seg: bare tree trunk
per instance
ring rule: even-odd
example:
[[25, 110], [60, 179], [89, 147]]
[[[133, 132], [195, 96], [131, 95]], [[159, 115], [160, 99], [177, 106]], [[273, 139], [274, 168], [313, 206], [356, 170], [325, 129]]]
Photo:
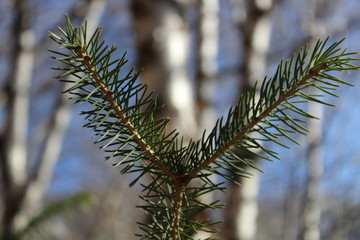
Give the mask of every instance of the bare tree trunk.
[[217, 117], [216, 109], [214, 107], [214, 97], [216, 84], [217, 64], [216, 59], [218, 55], [219, 41], [219, 24], [220, 4], [220, 0], [203, 0], [199, 2], [198, 10], [200, 14], [198, 24], [198, 45], [197, 43], [198, 54], [197, 59], [198, 59], [196, 76], [197, 90], [197, 103], [199, 110], [200, 128], [210, 129]]
[[160, 27], [160, 33], [159, 42], [163, 47], [162, 51], [168, 72], [168, 77], [167, 98], [169, 99], [170, 106], [175, 110], [176, 116], [173, 123], [176, 127], [184, 136], [193, 138], [193, 137], [197, 136], [198, 130], [195, 111], [195, 104], [192, 83], [188, 72], [187, 63], [189, 62], [190, 42], [189, 28], [184, 17], [177, 11], [167, 8], [162, 15], [162, 23]]
[[[198, 135], [202, 131], [199, 129], [210, 129], [217, 118], [217, 110], [215, 109], [214, 98], [216, 91], [217, 60], [219, 44], [219, 30], [220, 0], [202, 0], [197, 2], [196, 6], [198, 14], [198, 19], [196, 23], [197, 43], [196, 41], [197, 59], [197, 69], [195, 77], [196, 91], [197, 118], [199, 123]], [[213, 192], [210, 192], [200, 197], [199, 201], [209, 204], [214, 200]], [[211, 237], [211, 233], [202, 232], [198, 232], [192, 237], [195, 239], [207, 239]], [[200, 222], [211, 218], [208, 211], [203, 211], [195, 218]], [[202, 184], [196, 182], [192, 184]]]
[[[298, 239], [301, 240], [320, 240], [320, 228], [321, 206], [320, 184], [323, 171], [323, 165], [322, 161], [323, 155], [323, 150], [321, 145], [322, 139], [323, 123], [321, 119], [323, 119], [323, 106], [313, 102], [309, 104], [309, 113], [320, 118], [320, 120], [314, 119], [309, 119], [308, 149], [306, 159], [307, 157], [307, 181], [306, 183], [302, 210], [300, 214], [301, 218]], [[321, 38], [321, 27], [319, 19], [324, 14], [322, 4], [323, 6], [323, 1], [309, 0], [307, 2], [307, 16], [304, 20], [304, 26], [305, 32], [308, 36], [308, 40], [310, 43], [310, 47], [314, 47], [316, 39]], [[319, 94], [319, 90], [313, 89], [311, 90], [311, 94]]]
[[189, 47], [190, 41], [189, 28], [183, 13], [185, 6], [176, 1], [152, 2], [145, 0], [135, 0], [130, 2], [136, 36], [136, 45], [138, 56], [138, 67], [143, 68], [141, 77], [143, 82], [149, 84], [149, 87], [154, 90], [159, 97], [160, 104], [167, 103], [166, 112], [159, 115], [173, 116], [171, 124], [186, 136], [191, 137], [196, 136], [197, 131], [197, 127], [193, 89], [190, 77], [188, 73], [187, 64], [189, 61]]
[[[257, 80], [261, 81], [265, 74], [267, 64], [266, 60], [269, 47], [272, 28], [268, 13], [270, 12], [273, 6], [273, 1], [233, 1], [234, 9], [238, 9], [237, 13], [242, 12], [245, 17], [237, 19], [237, 23], [243, 38], [243, 44], [242, 48], [244, 55], [244, 63], [241, 70], [241, 92], [245, 92], [251, 89]], [[241, 179], [242, 187], [230, 183], [227, 207], [225, 213], [224, 232], [226, 240], [252, 240], [256, 238], [257, 224], [257, 219], [258, 209], [257, 196], [259, 189], [259, 172], [248, 167], [247, 171], [252, 175], [251, 179]]]
[[298, 211], [300, 203], [299, 194], [299, 187], [297, 181], [296, 173], [297, 169], [297, 166], [292, 165], [287, 168], [287, 176], [285, 181], [287, 182], [287, 186], [285, 190], [286, 192], [286, 197], [284, 201], [284, 207], [282, 231], [282, 240], [291, 240], [296, 239], [297, 235], [298, 215]]
[[17, 213], [22, 206], [23, 195], [27, 177], [27, 159], [28, 155], [27, 144], [27, 138], [29, 103], [29, 89], [34, 62], [34, 58], [35, 36], [29, 25], [31, 21], [30, 11], [26, 11], [28, 7], [25, 0], [18, 0], [13, 2], [14, 19], [12, 25], [12, 29], [11, 33], [14, 40], [11, 55], [12, 59], [11, 66], [7, 79], [8, 97], [7, 96], [8, 104], [6, 125], [2, 134], [3, 145], [1, 150], [3, 151], [1, 162], [4, 204], [5, 208], [2, 221], [3, 231], [4, 239], [11, 238], [14, 230], [20, 227], [22, 223], [15, 218]]
[[[312, 119], [309, 123], [309, 130], [310, 130], [308, 151], [307, 155], [308, 167], [307, 171], [308, 177], [305, 189], [305, 193], [303, 205], [302, 218], [302, 229], [300, 229], [300, 240], [320, 240], [320, 227], [321, 205], [320, 186], [320, 182], [323, 170], [322, 159], [322, 149], [320, 145], [322, 137], [322, 123], [320, 120], [318, 121]], [[310, 107], [309, 113], [315, 115], [321, 119], [322, 119], [323, 115], [323, 106], [316, 104], [311, 104]]]

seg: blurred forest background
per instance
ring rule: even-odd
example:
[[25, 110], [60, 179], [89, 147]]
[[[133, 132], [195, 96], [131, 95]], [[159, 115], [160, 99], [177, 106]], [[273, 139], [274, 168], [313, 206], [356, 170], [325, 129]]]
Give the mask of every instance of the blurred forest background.
[[[48, 31], [57, 32], [56, 26], [64, 26], [64, 13], [68, 14], [76, 25], [87, 19], [90, 30], [100, 25], [104, 26], [102, 38], [119, 46], [118, 57], [126, 50], [131, 61], [127, 66], [142, 69], [141, 81], [147, 83], [159, 96], [160, 102], [167, 106], [159, 115], [172, 116], [172, 126], [189, 138], [198, 138], [203, 129], [213, 125], [217, 117], [224, 115], [242, 92], [246, 91], [267, 75], [271, 76], [281, 59], [290, 57], [295, 50], [307, 43], [312, 47], [316, 40], [331, 35], [331, 42], [347, 37], [343, 45], [353, 51], [360, 51], [360, 6], [358, 0], [61, 0], [0, 0], [0, 132], [1, 206], [0, 239], [5, 239], [16, 232], [33, 239], [124, 240], [135, 239], [134, 233], [139, 232], [136, 222], [144, 219], [143, 213], [134, 206], [141, 204], [138, 187], [128, 188], [129, 176], [119, 176], [118, 169], [111, 167], [111, 162], [104, 162], [102, 152], [92, 143], [91, 132], [81, 126], [85, 123], [77, 113], [87, 106], [71, 106], [66, 95], [59, 94], [65, 86], [52, 77], [56, 74], [50, 67], [59, 67], [59, 63], [50, 59], [51, 54], [46, 50], [57, 48], [47, 37]], [[268, 162], [258, 161], [257, 165], [266, 173], [261, 173], [251, 170], [253, 177], [242, 181], [242, 187], [230, 185], [228, 191], [207, 196], [209, 198], [219, 198], [227, 205], [224, 210], [205, 214], [209, 217], [225, 220], [218, 226], [221, 230], [218, 238], [226, 240], [351, 240], [360, 239], [360, 143], [359, 139], [360, 99], [359, 88], [344, 87], [339, 94], [341, 98], [332, 100], [338, 107], [332, 108], [315, 105], [303, 106], [322, 120], [309, 122], [310, 133], [306, 136], [297, 136], [300, 146], [291, 144], [292, 149], [279, 149], [283, 161]], [[357, 86], [360, 76], [344, 74], [344, 78]], [[208, 235], [200, 232], [198, 238], [205, 239]]]

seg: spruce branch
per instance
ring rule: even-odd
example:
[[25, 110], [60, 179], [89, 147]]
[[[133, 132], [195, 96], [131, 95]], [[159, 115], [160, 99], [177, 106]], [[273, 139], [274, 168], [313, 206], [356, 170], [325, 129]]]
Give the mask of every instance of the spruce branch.
[[311, 79], [318, 76], [322, 70], [324, 70], [327, 66], [326, 62], [322, 65], [312, 68], [307, 75], [306, 75], [298, 82], [291, 88], [286, 91], [279, 99], [274, 102], [266, 109], [257, 116], [246, 126], [237, 134], [231, 139], [222, 147], [218, 150], [210, 157], [206, 160], [201, 163], [196, 169], [188, 174], [189, 179], [190, 179], [197, 175], [201, 171], [218, 159], [230, 149], [234, 146], [243, 138], [258, 124], [265, 118], [269, 116], [273, 111], [291, 96], [296, 93], [301, 86]]
[[[231, 107], [227, 115], [219, 119], [209, 134], [205, 130], [199, 141], [191, 140], [186, 146], [176, 130], [167, 133], [168, 118], [155, 120], [154, 115], [159, 106], [153, 93], [148, 93], [147, 86], [137, 80], [139, 74], [132, 69], [127, 74], [123, 74], [123, 67], [127, 62], [125, 53], [121, 59], [113, 60], [112, 55], [116, 50], [115, 46], [108, 47], [104, 41], [100, 41], [101, 28], [97, 29], [90, 39], [86, 39], [87, 33], [86, 22], [79, 27], [73, 27], [70, 21], [67, 17], [67, 29], [59, 29], [63, 37], [50, 32], [50, 37], [68, 52], [51, 51], [59, 56], [54, 58], [68, 66], [56, 69], [62, 71], [58, 77], [63, 81], [71, 82], [72, 86], [65, 91], [71, 94], [75, 103], [88, 102], [89, 109], [81, 112], [87, 121], [85, 126], [93, 130], [97, 142], [109, 155], [104, 159], [117, 158], [115, 166], [122, 165], [121, 173], [137, 173], [138, 175], [129, 186], [134, 185], [146, 173], [150, 178], [149, 184], [141, 184], [144, 195], [140, 197], [147, 204], [140, 206], [153, 221], [149, 224], [139, 223], [139, 227], [145, 233], [136, 235], [143, 239], [190, 239], [193, 232], [200, 231], [215, 232], [214, 223], [210, 221], [198, 222], [192, 220], [195, 215], [206, 209], [217, 209], [223, 206], [217, 201], [210, 203], [203, 203], [197, 200], [201, 195], [217, 190], [224, 191], [224, 182], [216, 183], [209, 177], [214, 173], [232, 182], [238, 182], [238, 177], [245, 177], [249, 174], [239, 164], [256, 168], [253, 162], [239, 154], [239, 151], [268, 160], [279, 158], [277, 153], [260, 143], [271, 142], [286, 147], [281, 138], [286, 138], [295, 143], [294, 134], [307, 134], [306, 119], [315, 117], [303, 110], [300, 105], [311, 101], [333, 106], [324, 99], [328, 95], [338, 97], [334, 92], [342, 85], [352, 85], [334, 76], [333, 72], [352, 71], [360, 68], [352, 63], [358, 59], [353, 57], [355, 53], [343, 50], [339, 47], [343, 40], [328, 45], [329, 37], [324, 41], [319, 40], [313, 49], [303, 48], [288, 60], [281, 61], [273, 77], [264, 80], [260, 87], [255, 86], [252, 90], [241, 96], [237, 103]], [[313, 95], [307, 92], [310, 87], [319, 89], [325, 95]], [[189, 183], [196, 178], [201, 185], [192, 187]], [[66, 76], [74, 76], [77, 80], [65, 80]]]
[[[214, 164], [223, 169], [231, 171], [231, 175], [227, 176], [230, 181], [237, 182], [236, 177], [246, 175], [243, 169], [236, 168], [234, 163], [240, 162], [248, 166], [256, 167], [250, 161], [239, 156], [238, 150], [244, 151], [252, 155], [266, 159], [279, 158], [276, 153], [260, 144], [261, 141], [271, 141], [284, 147], [288, 147], [277, 139], [284, 137], [296, 143], [298, 142], [290, 136], [296, 133], [307, 134], [304, 118], [316, 118], [297, 106], [300, 103], [312, 101], [327, 105], [334, 106], [323, 100], [325, 95], [314, 96], [305, 92], [310, 87], [314, 87], [329, 95], [338, 96], [333, 93], [341, 84], [352, 85], [330, 74], [328, 72], [357, 70], [360, 68], [351, 63], [359, 59], [352, 57], [355, 53], [338, 48], [344, 39], [331, 45], [326, 48], [329, 37], [324, 41], [318, 41], [314, 48], [310, 57], [308, 55], [309, 51], [307, 47], [302, 49], [289, 60], [281, 62], [272, 78], [264, 80], [258, 91], [256, 86], [249, 92], [241, 96], [237, 104], [231, 108], [225, 121], [223, 117], [218, 120], [207, 139], [204, 132], [202, 139], [196, 144], [191, 145], [191, 154], [190, 158], [195, 159], [196, 164], [193, 170], [188, 173], [188, 178], [191, 179], [205, 169], [224, 177], [224, 173], [210, 166]], [[259, 150], [265, 153], [260, 155]], [[257, 137], [253, 136], [254, 132]]]

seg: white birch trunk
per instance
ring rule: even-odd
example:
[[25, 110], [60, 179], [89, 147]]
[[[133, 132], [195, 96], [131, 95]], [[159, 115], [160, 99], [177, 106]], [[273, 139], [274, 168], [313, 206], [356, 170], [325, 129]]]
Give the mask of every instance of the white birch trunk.
[[247, 178], [242, 181], [242, 185], [240, 191], [241, 199], [241, 203], [238, 214], [235, 220], [237, 225], [237, 230], [236, 234], [238, 239], [245, 240], [251, 240], [256, 239], [257, 225], [258, 207], [258, 203], [257, 199], [259, 190], [260, 182], [260, 175], [257, 169], [250, 168], [246, 170], [251, 174], [252, 174], [251, 178]]
[[190, 42], [189, 27], [184, 16], [181, 15], [182, 9], [186, 7], [187, 1], [161, 2], [150, 2], [146, 0], [135, 0], [130, 2], [131, 10], [133, 14], [134, 27], [136, 34], [136, 42], [138, 53], [138, 64], [139, 68], [143, 68], [141, 77], [142, 81], [149, 85], [150, 89], [156, 92], [160, 104], [166, 104], [166, 108], [157, 114], [167, 116], [171, 116], [171, 126], [177, 129], [187, 137], [193, 137], [197, 135], [197, 124], [195, 112], [194, 91], [190, 76], [189, 77], [188, 67], [190, 48]]
[[[245, 59], [244, 71], [242, 75], [241, 83], [243, 87], [242, 91], [246, 91], [254, 86], [256, 81], [261, 81], [266, 74], [267, 60], [267, 56], [269, 48], [272, 26], [268, 13], [272, 8], [273, 4], [272, 0], [259, 0], [247, 4], [252, 6], [248, 6], [248, 13], [244, 11], [245, 1], [234, 1], [235, 11], [239, 13], [242, 12], [245, 17], [240, 17], [237, 19], [240, 27], [243, 31], [245, 44], [243, 48]], [[225, 225], [226, 239], [247, 240], [252, 240], [256, 239], [257, 226], [258, 206], [257, 197], [259, 189], [260, 180], [260, 174], [257, 170], [247, 167], [246, 170], [253, 176], [249, 179], [243, 179], [241, 188], [236, 190], [237, 186], [233, 186], [228, 208]], [[258, 10], [262, 14], [255, 14]], [[229, 221], [235, 221], [231, 224]], [[249, 45], [246, 45], [247, 41]]]
[[15, 1], [13, 4], [13, 11], [15, 16], [12, 28], [12, 37], [15, 38], [13, 44], [13, 65], [10, 70], [11, 72], [7, 80], [11, 90], [9, 94], [7, 124], [4, 130], [6, 133], [5, 151], [2, 167], [3, 176], [4, 200], [5, 209], [3, 215], [3, 235], [10, 237], [13, 231], [21, 225], [15, 219], [17, 210], [21, 207], [22, 193], [28, 177], [27, 171], [28, 163], [28, 139], [29, 109], [30, 96], [29, 91], [31, 83], [35, 58], [35, 34], [28, 24], [24, 22], [24, 18], [29, 17], [25, 12], [26, 4], [22, 1]]
[[[313, 119], [309, 119], [308, 149], [307, 156], [307, 180], [305, 188], [304, 200], [302, 208], [300, 226], [301, 226], [298, 239], [305, 240], [320, 240], [320, 229], [321, 205], [320, 184], [323, 171], [323, 165], [322, 161], [323, 155], [323, 150], [321, 145], [323, 126], [323, 106], [317, 103], [309, 102], [309, 113], [321, 119], [319, 120]], [[304, 29], [310, 40], [310, 47], [314, 47], [316, 40], [322, 36], [322, 27], [319, 20], [318, 13], [322, 12], [321, 6], [323, 1], [309, 0], [307, 2], [307, 16], [304, 20]], [[319, 94], [319, 90], [312, 89], [310, 94]]]
[[161, 45], [164, 56], [165, 65], [168, 72], [168, 86], [167, 93], [171, 106], [175, 111], [177, 116], [174, 120], [174, 124], [178, 130], [184, 134], [185, 136], [192, 137], [196, 136], [197, 130], [197, 125], [194, 105], [194, 94], [191, 80], [188, 73], [187, 64], [189, 61], [190, 39], [188, 26], [182, 17], [173, 10], [168, 8], [163, 13], [162, 23], [159, 29], [160, 33], [159, 37], [159, 41]]
[[206, 129], [211, 129], [215, 120], [217, 119], [217, 114], [213, 101], [216, 88], [217, 60], [219, 44], [219, 30], [220, 0], [201, 0], [200, 11], [199, 33], [200, 37], [199, 50], [199, 70], [197, 82], [199, 80], [199, 103], [201, 112], [200, 119], [200, 127]]
[[[204, 129], [211, 129], [217, 117], [217, 112], [215, 108], [214, 99], [216, 88], [217, 60], [219, 44], [219, 30], [220, 0], [201, 0], [197, 6], [199, 14], [198, 27], [198, 38], [199, 40], [197, 45], [198, 49], [198, 61], [196, 79], [196, 83], [198, 83], [197, 101], [198, 111], [199, 125], [198, 134]], [[209, 204], [214, 200], [213, 192], [210, 192], [200, 197], [199, 201]], [[193, 239], [207, 239], [211, 237], [212, 233], [198, 232], [193, 235]], [[201, 213], [198, 217], [200, 221], [209, 218], [208, 211]]]
[[35, 42], [35, 35], [32, 29], [22, 29], [19, 36], [20, 50], [17, 58], [14, 81], [12, 86], [13, 90], [13, 101], [11, 104], [10, 115], [9, 117], [11, 122], [9, 125], [10, 129], [8, 137], [7, 148], [8, 153], [7, 160], [9, 173], [14, 185], [18, 187], [22, 186], [25, 182], [27, 177], [27, 159], [28, 155], [27, 144], [27, 138], [29, 107], [29, 89], [31, 82], [33, 70], [35, 54], [34, 52]]
[[[303, 204], [302, 219], [302, 228], [300, 234], [301, 235], [300, 240], [320, 240], [320, 228], [321, 206], [320, 183], [323, 170], [322, 157], [323, 159], [323, 150], [320, 144], [322, 137], [322, 129], [323, 125], [321, 120], [316, 120], [312, 119], [309, 123], [309, 143], [307, 157], [307, 180], [305, 188], [305, 195]], [[323, 119], [323, 105], [311, 103], [310, 106], [309, 113]]]
[[[257, 226], [258, 206], [257, 198], [260, 185], [260, 172], [250, 167], [246, 167], [246, 170], [252, 175], [250, 179], [245, 178], [242, 182], [242, 186], [240, 187], [241, 203], [239, 210], [239, 215], [237, 218], [237, 234], [239, 239], [244, 240], [252, 240], [256, 239]], [[267, 54], [269, 49], [272, 26], [271, 21], [267, 15], [260, 18], [255, 26], [252, 38], [251, 49], [249, 60], [249, 78], [251, 86], [254, 86], [256, 81], [261, 81], [266, 74], [267, 60]]]

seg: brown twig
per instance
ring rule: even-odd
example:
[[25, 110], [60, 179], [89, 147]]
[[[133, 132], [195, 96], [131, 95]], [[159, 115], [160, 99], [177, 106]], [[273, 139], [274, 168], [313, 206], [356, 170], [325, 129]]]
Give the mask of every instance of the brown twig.
[[174, 209], [175, 215], [171, 232], [170, 231], [170, 236], [172, 240], [177, 240], [178, 238], [179, 228], [181, 215], [182, 207], [183, 194], [184, 186], [183, 184], [175, 184], [174, 202]]

